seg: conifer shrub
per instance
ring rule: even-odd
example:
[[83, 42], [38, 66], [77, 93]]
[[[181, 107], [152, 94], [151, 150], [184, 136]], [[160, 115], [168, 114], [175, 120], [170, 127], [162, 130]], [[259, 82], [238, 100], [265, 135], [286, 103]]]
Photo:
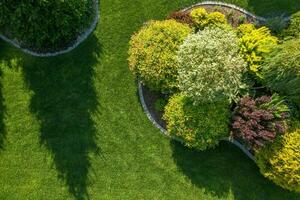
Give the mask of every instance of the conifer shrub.
[[167, 130], [169, 134], [179, 138], [184, 141], [186, 146], [200, 150], [204, 150], [216, 146], [219, 142], [222, 139], [229, 136], [230, 107], [228, 102], [224, 102], [210, 103], [200, 104], [195, 106], [191, 100], [184, 95], [185, 94], [179, 93], [181, 94], [176, 94], [171, 97], [166, 107], [165, 108], [165, 112], [163, 117], [167, 124]]
[[256, 154], [257, 162], [261, 172], [264, 176], [271, 180], [280, 186], [291, 191], [300, 192], [300, 123], [296, 122], [291, 129], [285, 134], [278, 137], [274, 143], [268, 145], [261, 150]]
[[187, 36], [192, 32], [192, 29], [186, 24], [179, 23], [174, 20], [166, 20], [164, 21], [152, 21], [148, 23], [138, 32], [133, 35], [130, 42], [129, 55], [129, 67], [132, 72], [149, 87], [154, 90], [165, 92], [176, 89], [177, 87], [177, 77], [179, 64], [177, 58], [177, 52], [179, 47]]

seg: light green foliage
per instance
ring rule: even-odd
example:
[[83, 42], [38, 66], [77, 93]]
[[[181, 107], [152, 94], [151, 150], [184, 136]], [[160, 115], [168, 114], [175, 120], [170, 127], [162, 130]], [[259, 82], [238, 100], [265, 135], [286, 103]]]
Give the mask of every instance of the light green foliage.
[[224, 14], [217, 12], [208, 13], [204, 8], [198, 8], [191, 11], [190, 15], [194, 21], [197, 27], [198, 28], [202, 30], [203, 29], [208, 26], [217, 26], [225, 24], [227, 24], [227, 20]]
[[291, 16], [290, 23], [287, 29], [283, 31], [283, 34], [285, 37], [300, 38], [300, 11], [296, 13]]
[[171, 97], [165, 109], [165, 113], [163, 117], [166, 120], [168, 133], [177, 137], [184, 140], [185, 144], [189, 147], [194, 148], [200, 150], [204, 150], [208, 148], [216, 146], [220, 140], [230, 135], [228, 126], [230, 117], [230, 111], [228, 103], [223, 102], [202, 104], [196, 106], [183, 94], [176, 94], [172, 97]]
[[264, 148], [256, 154], [257, 159], [257, 163], [260, 168], [260, 170], [263, 175], [282, 187], [292, 191], [300, 192], [300, 126], [299, 121], [292, 130], [285, 134], [281, 136], [272, 144]]
[[270, 88], [274, 91], [278, 92], [286, 96], [291, 100], [300, 106], [300, 39], [291, 40], [287, 41], [282, 44], [277, 46], [271, 53], [267, 58], [262, 68], [262, 72], [263, 82]]
[[22, 42], [22, 44], [33, 49], [37, 49], [40, 51], [46, 51], [55, 50], [71, 44], [76, 38], [81, 31], [89, 25], [93, 16], [93, 0], [36, 0], [32, 1], [24, 0], [13, 1], [9, 0], [1, 0], [0, 5], [0, 30], [2, 30], [10, 36], [17, 39]]
[[243, 56], [246, 61], [248, 65], [248, 69], [252, 74], [253, 72], [256, 76], [260, 77], [260, 65], [262, 64], [267, 53], [269, 53], [273, 47], [277, 45], [278, 39], [274, 36], [272, 36], [270, 31], [267, 27], [263, 27], [256, 29], [254, 25], [252, 24], [243, 24], [239, 26], [237, 30], [239, 38], [240, 50], [241, 55]]
[[130, 70], [142, 80], [146, 85], [155, 90], [168, 91], [174, 89], [177, 85], [178, 63], [176, 55], [179, 47], [187, 36], [192, 30], [188, 25], [179, 23], [174, 20], [167, 20], [165, 21], [152, 21], [146, 24], [139, 32], [132, 36], [130, 43], [129, 54], [129, 66]]
[[244, 85], [242, 82], [242, 75], [245, 70], [246, 66], [245, 62], [239, 54], [238, 51], [238, 40], [234, 32], [218, 28], [206, 28], [204, 30], [189, 36], [180, 47], [178, 56], [180, 65], [179, 72], [179, 89], [182, 91], [195, 102], [195, 104], [203, 102], [212, 102], [225, 99], [232, 100], [236, 98], [240, 90]]

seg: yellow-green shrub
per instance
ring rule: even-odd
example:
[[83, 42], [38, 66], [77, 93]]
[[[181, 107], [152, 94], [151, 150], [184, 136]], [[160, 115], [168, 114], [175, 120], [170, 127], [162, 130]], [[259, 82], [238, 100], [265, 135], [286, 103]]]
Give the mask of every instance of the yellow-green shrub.
[[289, 132], [281, 136], [272, 144], [264, 148], [256, 154], [257, 162], [258, 165], [262, 174], [266, 177], [273, 181], [277, 184], [286, 189], [293, 191], [300, 192], [300, 123], [298, 122], [293, 129]]
[[204, 150], [208, 148], [213, 147], [218, 144], [220, 140], [224, 138], [229, 136], [229, 130], [228, 126], [230, 119], [230, 110], [228, 102], [208, 103], [204, 104], [194, 105], [192, 101], [183, 94], [174, 94], [170, 99], [166, 107], [165, 108], [165, 112], [163, 117], [167, 123], [167, 130], [169, 134], [177, 137], [181, 139], [185, 142], [186, 146], [200, 150]]
[[187, 24], [182, 24], [173, 20], [166, 20], [164, 21], [152, 21], [148, 23], [137, 33], [133, 35], [130, 42], [129, 55], [129, 66], [130, 70], [142, 80], [146, 85], [155, 90], [168, 91], [177, 87], [177, 75], [178, 63], [176, 55], [179, 47], [183, 42], [187, 35], [193, 31]]
[[195, 23], [195, 24], [199, 29], [203, 29], [208, 26], [217, 26], [225, 24], [227, 24], [227, 20], [224, 14], [217, 12], [208, 13], [204, 8], [198, 8], [191, 11], [190, 15]]
[[237, 31], [238, 37], [239, 35], [240, 52], [246, 61], [247, 62], [249, 71], [260, 77], [260, 66], [264, 60], [264, 58], [272, 49], [278, 43], [278, 39], [274, 36], [271, 35], [271, 31], [266, 27], [262, 27], [257, 29], [253, 24], [243, 24], [238, 27]]

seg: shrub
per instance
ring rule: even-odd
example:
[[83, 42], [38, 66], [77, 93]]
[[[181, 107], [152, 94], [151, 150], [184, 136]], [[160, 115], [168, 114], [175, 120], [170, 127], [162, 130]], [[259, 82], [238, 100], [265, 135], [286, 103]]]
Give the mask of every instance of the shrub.
[[300, 12], [296, 12], [298, 13], [293, 14], [291, 17], [289, 25], [286, 30], [283, 31], [283, 34], [285, 37], [300, 38]]
[[178, 12], [174, 12], [169, 15], [167, 19], [173, 19], [180, 23], [188, 24], [189, 26], [193, 27], [195, 25], [193, 20], [189, 13], [185, 12], [177, 11]]
[[300, 39], [297, 39], [284, 42], [282, 45], [278, 45], [270, 54], [267, 58], [262, 68], [262, 72], [263, 82], [270, 88], [274, 91], [278, 92], [284, 95], [299, 106], [300, 106]]
[[224, 14], [217, 12], [208, 13], [204, 8], [198, 8], [191, 11], [190, 15], [192, 18], [196, 26], [201, 30], [208, 26], [218, 26], [223, 24], [227, 24], [227, 20]]
[[272, 97], [264, 96], [254, 99], [248, 96], [242, 98], [235, 109], [233, 118], [232, 127], [233, 137], [242, 139], [245, 142], [247, 146], [254, 150], [258, 150], [266, 144], [274, 141], [277, 134], [283, 134], [286, 130], [286, 125], [285, 120], [287, 116], [288, 108], [283, 102], [281, 98], [277, 95], [273, 95]]
[[192, 30], [188, 25], [179, 23], [174, 20], [168, 20], [164, 21], [152, 21], [148, 23], [137, 33], [133, 35], [130, 42], [129, 55], [129, 69], [136, 75], [149, 87], [154, 90], [168, 91], [176, 88], [177, 84], [178, 64], [176, 54], [180, 45]]
[[169, 134], [177, 137], [183, 140], [188, 147], [195, 148], [199, 150], [204, 150], [208, 148], [213, 147], [218, 144], [220, 140], [230, 135], [228, 125], [229, 121], [230, 111], [228, 103], [223, 102], [203, 104], [195, 106], [193, 104], [185, 95], [181, 94], [176, 94], [171, 97], [166, 107], [165, 108], [165, 112], [163, 117], [167, 123], [167, 129]]
[[164, 109], [167, 104], [167, 100], [164, 99], [164, 98], [160, 98], [156, 100], [154, 104], [155, 110], [160, 112], [164, 110]]
[[292, 130], [285, 134], [279, 137], [274, 143], [267, 146], [260, 151], [256, 155], [258, 165], [262, 174], [266, 177], [273, 181], [277, 184], [286, 189], [293, 191], [300, 192], [300, 126], [299, 121]]
[[235, 99], [240, 90], [243, 85], [242, 80], [242, 74], [246, 66], [245, 62], [238, 53], [238, 45], [237, 38], [234, 32], [225, 30], [218, 28], [207, 28], [195, 34], [190, 35], [179, 48], [178, 59], [180, 64], [178, 80], [179, 82], [179, 89], [182, 91], [196, 103], [202, 102], [223, 100], [225, 98], [230, 100]]
[[23, 0], [14, 1], [14, 4], [9, 0], [2, 0], [0, 3], [0, 30], [2, 30], [6, 33], [9, 33], [9, 37], [16, 38], [24, 45], [33, 49], [37, 49], [40, 51], [51, 50], [55, 50], [66, 46], [73, 42], [81, 31], [89, 25], [93, 15], [93, 10], [92, 8], [93, 4], [92, 0], [70, 0], [66, 1], [62, 0], [37, 0], [33, 1]]
[[237, 30], [239, 38], [240, 50], [241, 55], [243, 56], [247, 63], [249, 72], [254, 73], [256, 76], [261, 77], [260, 72], [260, 66], [263, 62], [265, 57], [277, 43], [278, 41], [277, 37], [272, 36], [269, 29], [265, 27], [262, 27], [258, 29], [257, 30], [253, 24], [243, 24], [239, 26]]

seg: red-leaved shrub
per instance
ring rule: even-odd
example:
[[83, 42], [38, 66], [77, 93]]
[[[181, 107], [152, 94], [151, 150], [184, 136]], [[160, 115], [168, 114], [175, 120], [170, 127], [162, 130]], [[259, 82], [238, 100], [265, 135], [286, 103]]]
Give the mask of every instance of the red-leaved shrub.
[[274, 95], [271, 97], [267, 96], [263, 96], [259, 98], [255, 99], [248, 96], [242, 98], [235, 109], [233, 118], [232, 127], [232, 133], [235, 138], [241, 139], [245, 142], [247, 146], [254, 150], [257, 150], [262, 147], [269, 142], [273, 142], [277, 134], [281, 134], [285, 132], [287, 127], [285, 120], [288, 116], [288, 107], [284, 103], [282, 99], [278, 95]]
[[178, 22], [187, 24], [191, 26], [194, 26], [195, 24], [192, 18], [188, 12], [176, 11], [172, 13], [168, 16], [168, 19], [173, 19], [177, 21]]

